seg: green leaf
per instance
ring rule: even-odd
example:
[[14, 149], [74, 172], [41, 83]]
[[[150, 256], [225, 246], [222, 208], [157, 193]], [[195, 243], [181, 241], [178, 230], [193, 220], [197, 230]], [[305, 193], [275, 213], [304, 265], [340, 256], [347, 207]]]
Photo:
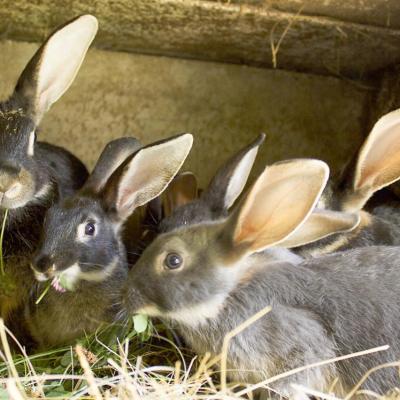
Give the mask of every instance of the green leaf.
[[145, 331], [146, 331], [148, 324], [148, 316], [143, 314], [138, 314], [133, 317], [134, 329], [137, 333], [141, 333]]
[[60, 361], [60, 365], [63, 367], [68, 367], [72, 362], [71, 352], [69, 351], [68, 351], [61, 357]]
[[72, 291], [76, 288], [75, 287], [74, 282], [68, 279], [68, 275], [61, 273], [59, 277], [59, 282], [62, 287], [67, 290]]
[[65, 390], [64, 386], [58, 382], [51, 382], [53, 383], [44, 386], [44, 391], [47, 399], [48, 398], [54, 397], [63, 398], [70, 397], [71, 393], [71, 392]]
[[8, 400], [9, 398], [9, 396], [7, 392], [4, 388], [0, 387], [0, 400]]

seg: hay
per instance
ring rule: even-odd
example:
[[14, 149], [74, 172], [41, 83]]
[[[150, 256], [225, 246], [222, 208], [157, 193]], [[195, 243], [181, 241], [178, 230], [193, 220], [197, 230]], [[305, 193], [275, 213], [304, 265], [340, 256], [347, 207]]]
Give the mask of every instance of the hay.
[[[150, 326], [143, 334], [133, 333], [133, 322], [118, 326], [111, 326], [73, 347], [67, 347], [29, 356], [25, 353], [21, 356], [12, 356], [6, 334], [11, 335], [0, 319], [0, 335], [4, 350], [1, 356], [5, 362], [0, 365], [0, 399], [9, 398], [13, 400], [28, 399], [93, 399], [100, 400], [113, 399], [176, 400], [219, 399], [224, 400], [253, 398], [253, 393], [259, 388], [268, 388], [270, 383], [307, 369], [349, 358], [386, 350], [388, 345], [320, 362], [280, 374], [257, 384], [235, 384], [226, 382], [226, 352], [229, 342], [232, 338], [268, 312], [270, 308], [265, 308], [228, 335], [224, 343], [225, 355], [223, 351], [219, 357], [211, 357], [209, 353], [200, 358], [185, 350], [178, 347], [171, 332], [162, 325]], [[347, 400], [362, 393], [372, 397], [383, 398], [378, 395], [360, 390], [362, 384], [373, 371], [382, 368], [400, 366], [400, 361], [378, 367], [367, 373], [343, 400]], [[317, 392], [304, 386], [296, 385], [296, 390], [303, 394], [329, 400], [340, 399], [329, 391], [325, 393]], [[399, 392], [394, 390], [388, 400], [398, 398]], [[162, 334], [157, 332], [161, 329]]]

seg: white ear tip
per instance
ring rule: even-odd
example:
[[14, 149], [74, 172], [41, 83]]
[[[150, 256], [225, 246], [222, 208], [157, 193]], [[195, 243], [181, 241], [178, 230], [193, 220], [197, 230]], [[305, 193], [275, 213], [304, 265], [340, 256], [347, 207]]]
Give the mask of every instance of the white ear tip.
[[286, 160], [272, 165], [285, 165], [290, 166], [292, 170], [297, 171], [305, 170], [306, 171], [320, 172], [325, 180], [327, 180], [329, 176], [330, 172], [329, 166], [324, 161], [316, 159], [311, 159], [306, 158], [302, 159], [298, 159]]
[[314, 164], [314, 168], [319, 168], [323, 174], [324, 175], [324, 179], [327, 180], [329, 177], [330, 173], [330, 169], [328, 165], [324, 161], [315, 159], [311, 159], [310, 162]]
[[187, 149], [190, 150], [193, 144], [193, 135], [189, 133], [185, 133], [178, 137], [176, 140], [186, 145]]
[[77, 18], [77, 19], [66, 26], [72, 26], [83, 35], [87, 36], [87, 40], [91, 42], [94, 38], [97, 33], [98, 29], [98, 22], [97, 18], [92, 15], [88, 14]]
[[386, 128], [385, 124], [390, 126], [393, 125], [400, 123], [400, 109], [396, 109], [384, 115], [380, 118], [378, 120], [375, 124], [373, 129], [378, 128], [382, 128], [380, 127]]
[[90, 14], [85, 14], [87, 15], [83, 15], [76, 20], [77, 23], [78, 21], [91, 27], [92, 29], [97, 31], [98, 29], [98, 21], [96, 17]]

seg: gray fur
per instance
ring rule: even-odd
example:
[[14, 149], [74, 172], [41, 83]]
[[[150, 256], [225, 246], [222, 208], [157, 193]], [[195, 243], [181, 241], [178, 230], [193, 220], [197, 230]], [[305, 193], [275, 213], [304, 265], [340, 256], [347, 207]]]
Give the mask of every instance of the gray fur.
[[[224, 201], [230, 180], [239, 172], [237, 170], [240, 163], [247, 154], [252, 150], [262, 145], [265, 139], [265, 134], [261, 134], [250, 143], [228, 159], [218, 170], [210, 182], [208, 186], [199, 197], [199, 198], [185, 205], [179, 207], [169, 216], [161, 220], [159, 227], [159, 232], [168, 232], [180, 226], [186, 226], [203, 222], [208, 221], [216, 220], [227, 215], [228, 209]], [[247, 181], [247, 175], [244, 179]]]
[[[124, 168], [120, 165], [141, 147], [135, 138], [124, 137], [114, 140], [107, 145], [101, 155], [92, 174], [83, 187], [76, 195], [63, 200], [54, 205], [47, 211], [40, 244], [33, 261], [34, 270], [48, 279], [53, 278], [55, 273], [61, 273], [76, 263], [81, 271], [85, 275], [95, 274], [97, 281], [79, 280], [74, 290], [61, 293], [51, 288], [39, 304], [34, 304], [49, 283], [36, 283], [31, 291], [29, 304], [25, 309], [25, 319], [35, 347], [42, 349], [70, 343], [85, 334], [93, 333], [105, 323], [112, 322], [120, 310], [120, 289], [127, 276], [127, 263], [124, 246], [120, 237], [121, 223], [114, 211], [104, 198], [107, 191], [110, 177], [116, 170]], [[92, 237], [88, 236], [87, 242], [82, 243], [77, 240], [78, 226], [91, 221], [95, 222], [96, 235]], [[54, 264], [56, 270], [51, 270]]]
[[[50, 279], [59, 279], [62, 274], [68, 271], [77, 271], [77, 284], [73, 291], [60, 292], [55, 284], [37, 306], [35, 302], [45, 285], [38, 283], [31, 297], [31, 302], [25, 312], [27, 323], [37, 348], [45, 348], [70, 343], [84, 335], [93, 333], [104, 323], [109, 323], [118, 319], [122, 311], [121, 304], [121, 289], [126, 281], [128, 266], [125, 249], [121, 236], [122, 226], [134, 209], [138, 196], [144, 203], [160, 194], [177, 172], [191, 148], [192, 136], [185, 134], [138, 149], [138, 141], [133, 138], [125, 138], [117, 139], [107, 145], [98, 162], [92, 176], [77, 194], [54, 205], [47, 212], [40, 245], [33, 262], [33, 268], [39, 280]], [[147, 170], [150, 156], [158, 160], [151, 172]], [[122, 190], [126, 199], [124, 205], [117, 205]], [[107, 178], [104, 183], [97, 171], [102, 171]], [[132, 165], [136, 166], [134, 170], [137, 175], [129, 173]], [[89, 224], [94, 229], [87, 233], [86, 229]]]
[[[400, 355], [400, 305], [396, 299], [400, 294], [400, 249], [395, 247], [371, 247], [338, 253], [294, 265], [284, 259], [277, 261], [275, 253], [271, 261], [267, 251], [263, 254], [250, 256], [240, 261], [240, 266], [221, 266], [217, 256], [225, 253], [218, 223], [210, 226], [195, 226], [160, 235], [146, 250], [130, 273], [125, 295], [126, 309], [131, 313], [152, 308], [154, 314], [174, 321], [184, 338], [197, 352], [217, 354], [221, 351], [222, 341], [227, 333], [266, 306], [272, 305], [271, 312], [233, 339], [228, 356], [228, 366], [240, 372], [231, 374], [231, 378], [254, 383], [291, 369], [327, 359], [387, 344], [391, 346], [388, 351], [353, 359], [323, 368], [315, 368], [271, 386], [285, 395], [291, 394], [290, 383], [299, 383], [317, 390], [327, 390], [334, 377], [338, 377], [344, 389], [350, 389], [370, 368], [398, 359]], [[362, 387], [381, 394], [399, 385], [398, 373], [393, 367], [373, 374]], [[173, 271], [160, 272], [156, 260], [166, 249], [190, 255], [190, 262], [180, 274]], [[175, 316], [186, 309], [194, 310], [196, 306], [214, 300], [216, 310], [208, 310], [211, 316], [194, 324], [191, 317], [186, 323]], [[206, 234], [206, 230], [213, 230], [213, 235]], [[258, 373], [246, 373], [249, 368]]]
[[[46, 109], [38, 110], [35, 91], [38, 84], [38, 67], [41, 62], [46, 43], [36, 52], [22, 73], [14, 91], [7, 101], [0, 102], [0, 221], [3, 222], [5, 209], [9, 209], [8, 216], [5, 227], [4, 244], [5, 275], [0, 290], [0, 315], [20, 339], [24, 339], [20, 322], [21, 308], [28, 298], [34, 279], [29, 265], [33, 253], [38, 244], [41, 226], [46, 211], [54, 201], [70, 196], [84, 184], [88, 174], [83, 163], [65, 149], [42, 142], [37, 142], [32, 132], [38, 132], [38, 124]], [[21, 190], [15, 199], [7, 199], [7, 191], [16, 184], [20, 184]]]

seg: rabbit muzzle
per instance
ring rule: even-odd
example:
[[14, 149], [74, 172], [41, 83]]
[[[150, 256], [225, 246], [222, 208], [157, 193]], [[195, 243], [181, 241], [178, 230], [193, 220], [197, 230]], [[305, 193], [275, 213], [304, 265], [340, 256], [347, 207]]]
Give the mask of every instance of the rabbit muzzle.
[[56, 273], [56, 266], [53, 259], [49, 256], [45, 255], [43, 256], [35, 257], [34, 262], [30, 265], [34, 273], [35, 277], [38, 281], [45, 281], [50, 279], [54, 277]]
[[31, 200], [34, 194], [33, 181], [31, 174], [23, 168], [22, 169], [12, 166], [4, 165], [0, 165], [0, 208], [7, 208], [11, 209], [21, 207], [23, 206]]

